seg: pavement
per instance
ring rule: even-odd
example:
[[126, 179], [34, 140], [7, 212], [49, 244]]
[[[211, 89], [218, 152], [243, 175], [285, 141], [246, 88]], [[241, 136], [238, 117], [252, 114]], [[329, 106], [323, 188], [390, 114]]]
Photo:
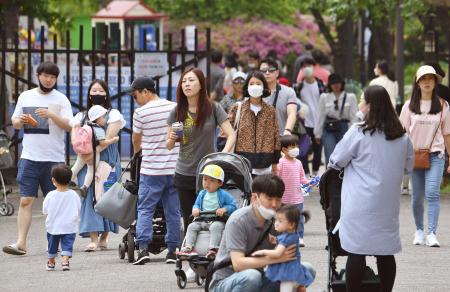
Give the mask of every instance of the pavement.
[[[73, 257], [71, 261], [71, 271], [62, 272], [58, 260], [57, 270], [53, 272], [45, 271], [47, 241], [46, 243], [45, 218], [41, 213], [42, 196], [34, 203], [33, 214], [33, 221], [29, 234], [27, 256], [11, 256], [0, 251], [0, 291], [99, 291], [181, 291], [177, 286], [174, 272], [175, 266], [164, 263], [165, 251], [157, 255], [151, 255], [151, 262], [143, 266], [134, 266], [118, 258], [117, 247], [125, 230], [121, 229], [119, 235], [111, 234], [108, 245], [108, 250], [88, 253], [82, 251], [90, 240], [78, 237], [75, 243]], [[449, 285], [450, 233], [450, 196], [446, 195], [442, 197], [438, 234], [438, 238], [441, 244], [440, 248], [412, 245], [414, 227], [409, 196], [402, 196], [400, 217], [401, 225], [400, 229], [403, 251], [396, 255], [397, 267], [397, 275], [393, 291], [450, 291]], [[328, 256], [325, 247], [327, 242], [324, 215], [319, 203], [319, 194], [315, 192], [310, 196], [305, 198], [305, 209], [311, 210], [312, 218], [305, 226], [305, 237], [306, 247], [301, 250], [303, 260], [312, 263], [317, 271], [316, 281], [308, 288], [308, 291], [325, 291], [328, 265]], [[15, 215], [8, 217], [0, 217], [0, 247], [12, 243], [16, 240], [16, 222], [19, 197], [16, 193], [7, 197], [16, 207]], [[194, 283], [188, 283], [185, 291], [204, 291]], [[368, 258], [368, 264], [376, 271], [375, 258]], [[345, 266], [345, 258], [338, 258], [338, 268]]]

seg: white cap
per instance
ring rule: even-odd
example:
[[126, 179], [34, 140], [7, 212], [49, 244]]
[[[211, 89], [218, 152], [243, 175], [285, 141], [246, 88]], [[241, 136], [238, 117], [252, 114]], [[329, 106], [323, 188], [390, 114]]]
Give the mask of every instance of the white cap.
[[416, 73], [416, 82], [418, 82], [424, 75], [431, 74], [437, 77], [437, 83], [441, 83], [442, 81], [442, 76], [436, 73], [435, 69], [431, 66], [427, 65], [420, 66]]
[[245, 74], [245, 73], [241, 71], [236, 71], [238, 72], [233, 73], [232, 78], [232, 80], [234, 80], [238, 78], [243, 78], [245, 81], [247, 78], [247, 74]]
[[89, 121], [93, 122], [99, 118], [103, 116], [107, 113], [107, 110], [103, 107], [99, 105], [94, 105], [89, 109], [88, 114]]

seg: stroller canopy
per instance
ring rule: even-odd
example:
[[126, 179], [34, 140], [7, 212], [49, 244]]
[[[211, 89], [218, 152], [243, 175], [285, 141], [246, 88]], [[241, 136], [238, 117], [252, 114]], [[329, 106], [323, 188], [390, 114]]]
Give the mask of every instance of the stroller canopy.
[[197, 192], [203, 189], [201, 176], [200, 174], [206, 165], [214, 164], [220, 166], [224, 170], [225, 174], [225, 179], [224, 183], [229, 184], [231, 180], [237, 187], [247, 194], [251, 193], [252, 178], [251, 171], [251, 164], [247, 159], [236, 154], [232, 153], [217, 152], [209, 154], [202, 158], [198, 165], [196, 174], [196, 186]]

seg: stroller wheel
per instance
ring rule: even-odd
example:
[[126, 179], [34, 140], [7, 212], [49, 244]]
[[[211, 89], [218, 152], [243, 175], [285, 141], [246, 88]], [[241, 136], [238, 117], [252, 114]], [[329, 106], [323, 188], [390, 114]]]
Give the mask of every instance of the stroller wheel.
[[129, 263], [133, 263], [135, 260], [135, 243], [133, 234], [130, 232], [128, 232], [127, 235], [127, 251], [128, 261]]
[[187, 282], [186, 275], [183, 273], [179, 273], [181, 274], [177, 275], [177, 284], [180, 289], [184, 289], [186, 286]]
[[120, 243], [118, 249], [119, 258], [122, 259], [124, 259], [125, 258], [126, 248], [124, 243]]
[[7, 205], [8, 211], [7, 216], [9, 216], [13, 215], [15, 210], [14, 206], [10, 203], [6, 203]]
[[202, 286], [204, 284], [205, 280], [205, 278], [201, 277], [197, 274], [196, 273], [195, 280], [198, 286]]
[[6, 203], [1, 203], [0, 206], [0, 215], [3, 216], [7, 216], [8, 212], [8, 207]]

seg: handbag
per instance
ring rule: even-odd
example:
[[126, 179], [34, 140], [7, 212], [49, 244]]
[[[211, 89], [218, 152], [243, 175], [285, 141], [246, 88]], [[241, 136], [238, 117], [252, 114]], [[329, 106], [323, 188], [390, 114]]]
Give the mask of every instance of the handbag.
[[339, 119], [333, 118], [327, 116], [324, 123], [324, 129], [329, 132], [338, 132], [340, 129], [340, 124], [342, 121], [342, 116], [344, 107], [346, 100], [346, 93], [344, 93], [344, 96], [340, 111]]
[[424, 149], [419, 149], [415, 150], [415, 158], [414, 169], [420, 169], [425, 170], [430, 168], [429, 154], [434, 140], [441, 123], [442, 115], [444, 109], [442, 106], [438, 127], [437, 127], [432, 140], [429, 147]]
[[[118, 181], [113, 184], [109, 190], [104, 193], [96, 204], [94, 208], [97, 213], [126, 229], [132, 224], [136, 217], [137, 193], [130, 192], [130, 187], [126, 184], [135, 183], [127, 181], [125, 184], [120, 181], [125, 170], [124, 169]], [[131, 159], [129, 164], [131, 163]]]
[[237, 102], [237, 108], [236, 115], [233, 127], [236, 138], [236, 140], [230, 152], [234, 153], [236, 145], [237, 141], [237, 137], [239, 128], [242, 105], [242, 102]]

